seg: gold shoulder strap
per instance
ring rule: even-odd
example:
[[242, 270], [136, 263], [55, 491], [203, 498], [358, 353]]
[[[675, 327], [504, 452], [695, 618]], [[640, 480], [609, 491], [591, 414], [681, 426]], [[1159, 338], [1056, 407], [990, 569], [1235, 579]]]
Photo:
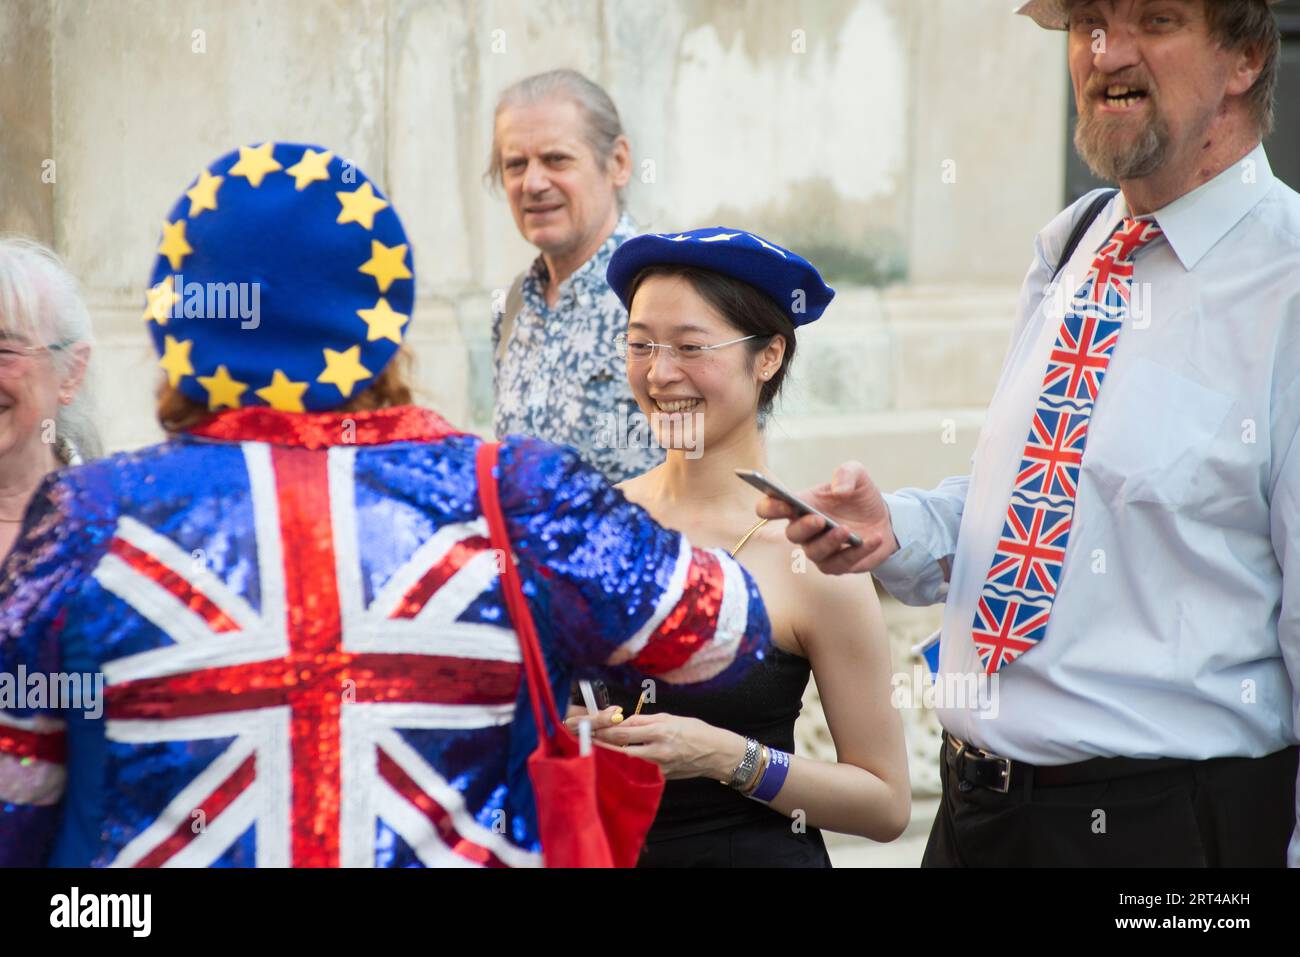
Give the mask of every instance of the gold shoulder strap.
[[737, 553], [746, 543], [754, 533], [757, 531], [770, 520], [764, 518], [759, 520], [756, 524], [751, 527], [739, 541], [730, 551], [730, 555], [734, 558]]

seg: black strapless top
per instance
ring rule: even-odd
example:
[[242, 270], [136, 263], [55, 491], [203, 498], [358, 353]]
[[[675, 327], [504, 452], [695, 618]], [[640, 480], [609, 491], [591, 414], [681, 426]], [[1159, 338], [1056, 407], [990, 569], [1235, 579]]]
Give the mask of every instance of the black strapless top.
[[[696, 718], [792, 754], [794, 750], [794, 727], [811, 671], [808, 660], [773, 647], [763, 661], [753, 666], [740, 682], [730, 687], [701, 691], [689, 686], [676, 686], [655, 682], [656, 702], [644, 705], [641, 713], [665, 713]], [[738, 824], [785, 817], [713, 779], [697, 778], [667, 781], [659, 812], [647, 838], [648, 842], [692, 835]], [[622, 705], [625, 716], [632, 716], [642, 688], [609, 686], [611, 704]]]

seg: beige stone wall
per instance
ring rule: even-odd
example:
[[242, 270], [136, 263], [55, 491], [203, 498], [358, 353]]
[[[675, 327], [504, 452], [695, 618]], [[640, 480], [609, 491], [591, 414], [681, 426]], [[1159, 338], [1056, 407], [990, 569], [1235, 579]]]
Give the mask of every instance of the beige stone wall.
[[18, 233], [48, 244], [54, 239], [54, 193], [49, 180], [53, 153], [52, 104], [51, 6], [47, 3], [24, 2], [0, 5], [0, 118], [3, 122], [0, 144], [0, 231]]
[[[803, 335], [786, 403], [769, 431], [772, 470], [794, 486], [823, 479], [844, 458], [864, 460], [884, 488], [930, 484], [965, 468], [998, 373], [1033, 235], [1058, 210], [1064, 188], [1064, 40], [1010, 14], [1010, 0], [119, 0], [6, 0], [0, 9], [0, 227], [53, 241], [85, 284], [97, 323], [98, 400], [109, 446], [120, 449], [156, 440], [149, 392], [158, 375], [138, 317], [162, 215], [203, 164], [238, 145], [272, 139], [320, 142], [355, 160], [389, 192], [412, 238], [420, 289], [412, 337], [425, 399], [462, 424], [484, 421], [488, 304], [533, 255], [516, 233], [505, 205], [483, 182], [495, 94], [523, 75], [563, 65], [579, 68], [606, 86], [622, 109], [636, 161], [629, 211], [648, 230], [728, 223], [755, 229], [810, 255], [840, 291], [833, 309]], [[937, 621], [937, 611], [890, 608], [898, 666], [908, 667], [906, 646]]]
[[[1033, 231], [1054, 211], [1061, 192], [1063, 121], [1061, 39], [1008, 14], [1002, 0], [518, 0], [226, 0], [113, 0], [10, 0], [0, 11], [0, 227], [53, 241], [84, 282], [100, 328], [105, 432], [113, 448], [154, 439], [142, 382], [153, 374], [135, 315], [162, 213], [203, 164], [237, 144], [272, 138], [323, 142], [358, 161], [393, 197], [413, 238], [421, 289], [414, 338], [429, 399], [461, 422], [481, 417], [488, 398], [470, 360], [484, 361], [487, 303], [531, 257], [501, 201], [483, 182], [494, 96], [510, 80], [557, 65], [576, 66], [605, 84], [622, 109], [638, 166], [629, 194], [631, 212], [647, 230], [727, 221], [765, 232], [812, 256], [841, 291], [828, 318], [808, 331], [780, 427], [818, 450], [845, 429], [867, 453], [878, 439], [900, 481], [929, 481], [961, 457], [997, 370], [1009, 316], [1004, 304], [1022, 272]], [[800, 461], [821, 464], [834, 452], [786, 455], [795, 482]], [[959, 448], [945, 449], [933, 438], [955, 417]]]

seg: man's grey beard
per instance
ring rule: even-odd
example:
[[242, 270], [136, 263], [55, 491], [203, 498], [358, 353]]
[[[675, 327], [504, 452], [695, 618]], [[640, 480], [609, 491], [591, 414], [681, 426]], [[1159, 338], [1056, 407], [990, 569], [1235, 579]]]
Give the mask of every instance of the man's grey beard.
[[1163, 118], [1152, 109], [1153, 119], [1143, 129], [1138, 139], [1118, 148], [1112, 144], [1107, 134], [1112, 131], [1095, 107], [1090, 115], [1081, 115], [1076, 124], [1074, 139], [1076, 149], [1080, 156], [1097, 177], [1112, 182], [1139, 179], [1154, 174], [1166, 161], [1170, 140], [1169, 129]]

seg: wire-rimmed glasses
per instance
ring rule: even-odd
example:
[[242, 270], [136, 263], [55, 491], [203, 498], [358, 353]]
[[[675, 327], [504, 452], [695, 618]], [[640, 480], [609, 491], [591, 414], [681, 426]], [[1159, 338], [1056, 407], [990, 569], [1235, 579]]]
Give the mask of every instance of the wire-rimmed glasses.
[[619, 358], [634, 363], [648, 362], [656, 355], [665, 353], [677, 362], [686, 363], [702, 358], [717, 349], [756, 338], [764, 338], [756, 334], [741, 337], [715, 344], [683, 344], [657, 343], [645, 336], [637, 334], [620, 333], [615, 339], [615, 349]]

